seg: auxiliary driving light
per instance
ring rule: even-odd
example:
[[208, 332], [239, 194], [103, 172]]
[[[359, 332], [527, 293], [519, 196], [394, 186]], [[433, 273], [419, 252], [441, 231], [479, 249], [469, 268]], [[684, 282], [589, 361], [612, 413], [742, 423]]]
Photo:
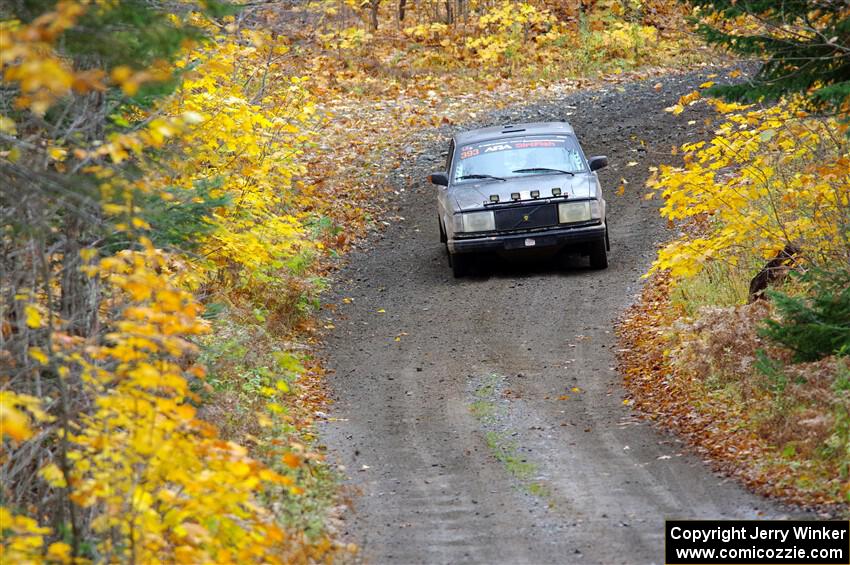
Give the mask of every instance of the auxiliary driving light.
[[530, 192], [531, 197], [535, 199], [539, 198], [540, 194], [539, 190], [534, 190]]
[[559, 197], [561, 194], [561, 188], [557, 187], [555, 187], [551, 189], [551, 192], [554, 197]]
[[520, 200], [520, 193], [516, 192], [512, 192], [514, 193], [511, 193], [511, 199], [516, 201]]
[[489, 199], [491, 203], [498, 203], [499, 201], [499, 195], [495, 194], [494, 195], [490, 195]]

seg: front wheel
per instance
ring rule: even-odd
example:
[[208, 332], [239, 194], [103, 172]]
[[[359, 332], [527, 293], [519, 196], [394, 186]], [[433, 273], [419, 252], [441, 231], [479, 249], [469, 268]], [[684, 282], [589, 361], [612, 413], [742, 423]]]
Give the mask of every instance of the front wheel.
[[470, 254], [451, 254], [450, 252], [449, 257], [450, 264], [455, 278], [460, 278], [466, 275], [470, 272], [471, 258]]
[[608, 267], [607, 249], [606, 239], [603, 238], [591, 244], [589, 252], [590, 266], [592, 269], [601, 270]]

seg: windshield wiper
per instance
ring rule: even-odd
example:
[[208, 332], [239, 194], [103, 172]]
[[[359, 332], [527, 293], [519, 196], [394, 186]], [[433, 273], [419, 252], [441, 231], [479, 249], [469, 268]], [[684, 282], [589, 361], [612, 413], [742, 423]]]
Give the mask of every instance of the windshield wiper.
[[499, 177], [487, 174], [472, 174], [468, 175], [459, 176], [458, 180], [475, 179], [487, 179], [487, 178], [496, 180], [505, 181], [506, 179]]
[[520, 169], [512, 171], [514, 173], [524, 173], [543, 172], [547, 172], [563, 174], [568, 174], [575, 177], [575, 173], [571, 171], [567, 171], [553, 168], [539, 167], [534, 168], [528, 168]]

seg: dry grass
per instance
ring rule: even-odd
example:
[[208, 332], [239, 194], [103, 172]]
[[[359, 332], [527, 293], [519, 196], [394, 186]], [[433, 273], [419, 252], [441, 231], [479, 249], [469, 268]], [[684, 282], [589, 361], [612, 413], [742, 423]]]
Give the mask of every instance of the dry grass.
[[645, 288], [640, 301], [621, 322], [619, 331], [624, 350], [620, 364], [635, 405], [643, 414], [682, 434], [702, 453], [710, 457], [717, 467], [762, 493], [839, 514], [850, 511], [850, 368], [846, 358], [830, 357], [814, 363], [790, 364], [791, 354], [764, 341], [757, 333], [765, 318], [771, 315], [770, 303], [761, 301], [751, 305], [700, 308], [694, 319], [682, 321], [672, 303], [667, 279], [656, 276]]

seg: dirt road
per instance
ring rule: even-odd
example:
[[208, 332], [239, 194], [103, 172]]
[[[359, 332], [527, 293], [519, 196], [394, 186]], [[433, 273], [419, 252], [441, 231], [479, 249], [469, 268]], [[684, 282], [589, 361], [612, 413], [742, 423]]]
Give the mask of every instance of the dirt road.
[[[546, 261], [529, 264], [498, 262], [482, 275], [454, 281], [438, 239], [433, 188], [421, 179], [441, 166], [445, 144], [433, 147], [398, 171], [398, 217], [370, 250], [355, 253], [336, 283], [339, 308], [325, 347], [331, 387], [337, 402], [321, 432], [334, 460], [344, 465], [358, 494], [346, 519], [347, 533], [370, 563], [662, 563], [664, 518], [749, 518], [783, 515], [783, 510], [715, 474], [675, 439], [638, 420], [624, 401], [615, 363], [614, 320], [634, 298], [657, 244], [666, 237], [654, 204], [642, 198], [648, 167], [671, 159], [671, 147], [700, 135], [701, 116], [675, 118], [662, 110], [707, 79], [704, 72], [582, 92], [561, 99], [498, 112], [480, 124], [567, 119], [574, 125], [588, 155], [608, 154], [613, 166], [599, 174], [608, 197], [612, 250], [607, 271], [591, 271], [578, 259], [566, 270]], [[629, 181], [624, 196], [614, 195], [622, 177]]]

